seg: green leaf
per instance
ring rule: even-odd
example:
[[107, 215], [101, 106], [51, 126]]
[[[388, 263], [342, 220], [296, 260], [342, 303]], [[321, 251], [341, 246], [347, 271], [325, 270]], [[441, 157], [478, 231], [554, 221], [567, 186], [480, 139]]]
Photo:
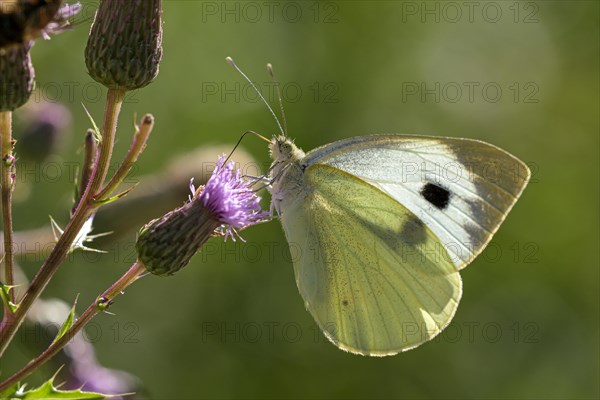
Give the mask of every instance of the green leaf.
[[60, 329], [56, 337], [53, 342], [53, 343], [60, 339], [72, 326], [74, 322], [75, 318], [75, 310], [77, 302], [78, 296], [77, 296], [71, 309], [69, 314]]
[[13, 314], [17, 309], [19, 304], [14, 304], [14, 303], [10, 301], [10, 297], [9, 293], [12, 288], [14, 288], [14, 286], [10, 286], [4, 285], [1, 281], [0, 284], [0, 296], [2, 299], [2, 301], [10, 310]]
[[120, 199], [128, 194], [137, 187], [138, 183], [136, 183], [131, 187], [116, 195], [108, 198], [95, 200], [93, 201], [97, 204], [103, 205], [108, 204]]
[[15, 398], [14, 395], [19, 389], [19, 383], [16, 383], [2, 391], [0, 391], [0, 399], [10, 399]]
[[0, 398], [3, 399], [79, 399], [83, 400], [88, 399], [105, 399], [114, 397], [117, 395], [109, 395], [93, 392], [87, 392], [79, 389], [73, 390], [59, 390], [54, 384], [55, 375], [40, 386], [34, 389], [29, 390], [25, 390], [26, 385], [22, 385], [16, 384], [1, 392], [0, 393]]
[[[76, 175], [74, 179], [74, 184], [73, 182], [74, 188], [74, 195], [73, 202], [75, 206], [76, 204], [74, 203], [78, 202], [78, 201], [80, 197], [79, 186], [77, 180], [78, 180], [77, 175]], [[78, 173], [78, 171], [75, 172]]]

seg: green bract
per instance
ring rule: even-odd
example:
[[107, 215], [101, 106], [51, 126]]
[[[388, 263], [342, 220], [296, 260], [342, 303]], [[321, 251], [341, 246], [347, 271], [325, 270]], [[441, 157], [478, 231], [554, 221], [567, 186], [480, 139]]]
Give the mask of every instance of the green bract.
[[147, 270], [156, 275], [170, 275], [187, 265], [190, 259], [213, 234], [221, 224], [199, 201], [192, 201], [168, 213], [162, 217], [149, 222], [140, 231], [136, 244], [138, 259], [145, 265]]

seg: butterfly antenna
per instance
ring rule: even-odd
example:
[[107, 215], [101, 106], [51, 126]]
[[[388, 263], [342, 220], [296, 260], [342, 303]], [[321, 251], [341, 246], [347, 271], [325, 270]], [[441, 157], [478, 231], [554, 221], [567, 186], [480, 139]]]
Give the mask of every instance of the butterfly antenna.
[[245, 131], [240, 137], [236, 144], [231, 151], [227, 157], [223, 164], [226, 164], [234, 152], [241, 143], [242, 139], [248, 134], [253, 134], [259, 138], [269, 143], [271, 143], [271, 141], [262, 135], [254, 131]]
[[278, 98], [278, 101], [282, 118], [283, 123], [284, 135], [287, 136], [287, 123], [283, 105], [282, 97], [281, 93], [280, 84], [278, 80], [275, 77], [273, 69], [272, 64], [268, 63], [267, 65], [267, 69], [272, 81], [275, 85]]
[[243, 76], [245, 80], [249, 83], [261, 99], [271, 113], [275, 120], [282, 134], [285, 135], [285, 131], [284, 131], [280, 122], [276, 115], [266, 100], [256, 86], [247, 76], [235, 63], [231, 57], [226, 57], [226, 61], [239, 73]]

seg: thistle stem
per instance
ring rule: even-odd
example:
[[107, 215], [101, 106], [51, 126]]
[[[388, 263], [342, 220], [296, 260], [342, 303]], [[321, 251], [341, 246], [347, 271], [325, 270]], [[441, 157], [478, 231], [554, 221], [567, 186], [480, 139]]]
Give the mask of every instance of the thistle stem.
[[98, 144], [95, 137], [95, 133], [93, 129], [88, 129], [85, 138], [85, 146], [83, 168], [82, 168], [80, 185], [77, 193], [77, 197], [72, 208], [71, 213], [72, 215], [74, 213], [90, 181], [94, 168], [98, 151]]
[[29, 362], [27, 365], [0, 384], [0, 392], [26, 377], [36, 369], [48, 361], [55, 355], [96, 315], [100, 312], [106, 310], [112, 303], [114, 298], [146, 272], [145, 266], [141, 262], [136, 261], [127, 272], [93, 302], [88, 307], [84, 312], [64, 334], [37, 357]]
[[98, 201], [102, 201], [109, 197], [112, 193], [123, 181], [134, 165], [145, 146], [154, 124], [154, 119], [152, 115], [146, 114], [142, 119], [141, 126], [136, 126], [136, 131], [133, 137], [131, 145], [126, 156], [116, 172], [109, 180], [102, 191], [94, 198]]
[[0, 358], [22, 323], [27, 312], [33, 303], [43, 291], [70, 251], [73, 243], [85, 222], [92, 216], [99, 204], [94, 201], [95, 195], [101, 187], [106, 177], [113, 149], [118, 117], [125, 94], [124, 90], [118, 89], [108, 89], [102, 135], [97, 159], [89, 184], [80, 200], [78, 205], [63, 233], [58, 240], [55, 246], [31, 282], [20, 302], [15, 313], [5, 313], [0, 328]]
[[[4, 259], [5, 273], [4, 277], [5, 283], [9, 288], [9, 300], [14, 303], [15, 299], [14, 290], [10, 287], [14, 286], [14, 266], [13, 243], [12, 204], [12, 194], [14, 189], [16, 168], [13, 152], [14, 142], [12, 136], [12, 111], [0, 112], [1, 158], [1, 192], [2, 214], [4, 237]], [[4, 315], [12, 313], [9, 307], [5, 304], [4, 311]]]

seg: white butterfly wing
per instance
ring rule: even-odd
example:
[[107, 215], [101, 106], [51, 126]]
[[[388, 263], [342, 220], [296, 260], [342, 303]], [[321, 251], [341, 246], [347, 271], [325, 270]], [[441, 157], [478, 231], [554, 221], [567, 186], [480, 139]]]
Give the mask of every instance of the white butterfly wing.
[[530, 177], [529, 169], [523, 162], [498, 147], [477, 140], [405, 135], [370, 135], [342, 140], [316, 149], [308, 153], [301, 163], [306, 167], [317, 164], [329, 165], [358, 177], [389, 195], [417, 216], [439, 239], [457, 267], [461, 270], [480, 253], [496, 231], [522, 192]]
[[297, 284], [306, 306], [327, 337], [340, 348], [358, 354], [380, 356], [393, 354], [413, 348], [437, 335], [451, 320], [456, 310], [461, 294], [461, 280], [456, 266], [452, 263], [438, 238], [412, 213], [388, 194], [337, 168], [318, 163], [305, 168], [302, 181], [290, 178], [291, 186], [302, 191], [284, 192], [284, 196], [291, 197], [282, 211], [281, 220], [292, 254]]

